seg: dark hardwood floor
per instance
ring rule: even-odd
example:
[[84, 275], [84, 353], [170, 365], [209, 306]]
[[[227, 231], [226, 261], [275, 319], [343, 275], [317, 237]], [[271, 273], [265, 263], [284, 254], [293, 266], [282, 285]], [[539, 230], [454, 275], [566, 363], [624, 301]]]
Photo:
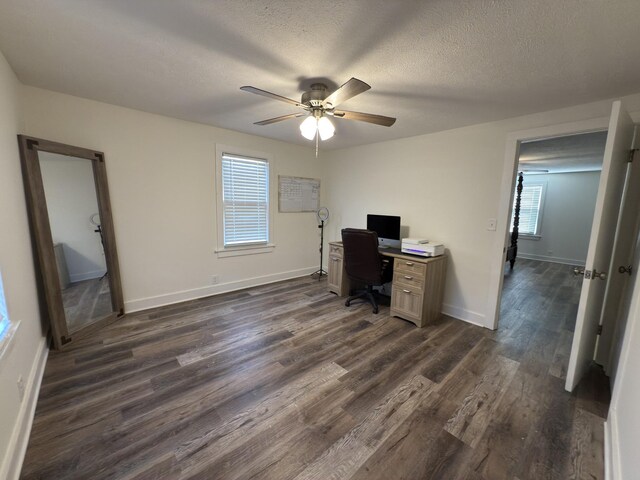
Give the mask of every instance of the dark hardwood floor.
[[552, 479], [603, 479], [603, 420], [610, 400], [606, 379], [596, 367], [572, 395], [563, 388], [580, 283], [572, 277], [570, 267], [518, 259], [514, 272], [506, 272], [503, 314], [499, 330], [494, 332], [446, 317], [421, 330], [412, 324], [390, 316], [386, 306], [375, 316], [368, 305], [343, 306], [344, 300], [326, 292], [326, 282], [303, 278], [133, 314], [60, 352], [50, 353], [22, 474], [23, 479], [309, 479]]

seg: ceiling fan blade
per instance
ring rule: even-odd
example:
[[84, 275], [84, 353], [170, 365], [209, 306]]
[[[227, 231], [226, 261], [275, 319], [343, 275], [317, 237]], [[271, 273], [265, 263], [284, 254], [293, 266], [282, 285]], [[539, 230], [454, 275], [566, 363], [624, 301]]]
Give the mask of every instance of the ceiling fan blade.
[[323, 102], [323, 106], [332, 105], [328, 108], [334, 108], [349, 99], [371, 88], [367, 83], [355, 78], [351, 78], [326, 98]]
[[304, 105], [299, 102], [289, 98], [285, 97], [251, 86], [243, 86], [239, 88], [244, 91], [252, 93], [263, 96], [269, 98], [287, 103], [300, 107], [304, 107]]
[[305, 116], [308, 114], [306, 112], [303, 112], [299, 113], [289, 114], [277, 117], [272, 118], [254, 123], [256, 125], [266, 125], [274, 123], [293, 118]]
[[338, 110], [334, 110], [333, 113], [334, 116], [350, 120], [356, 120], [375, 124], [388, 127], [392, 126], [396, 122], [396, 118], [379, 115], [364, 113], [350, 111]]

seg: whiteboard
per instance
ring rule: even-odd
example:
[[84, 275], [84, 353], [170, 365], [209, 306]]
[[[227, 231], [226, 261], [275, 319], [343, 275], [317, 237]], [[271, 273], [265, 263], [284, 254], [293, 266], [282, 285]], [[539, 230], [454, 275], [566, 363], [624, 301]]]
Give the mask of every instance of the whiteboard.
[[318, 210], [320, 197], [320, 180], [316, 179], [299, 177], [279, 176], [279, 187], [278, 191], [279, 195], [279, 212], [314, 212]]

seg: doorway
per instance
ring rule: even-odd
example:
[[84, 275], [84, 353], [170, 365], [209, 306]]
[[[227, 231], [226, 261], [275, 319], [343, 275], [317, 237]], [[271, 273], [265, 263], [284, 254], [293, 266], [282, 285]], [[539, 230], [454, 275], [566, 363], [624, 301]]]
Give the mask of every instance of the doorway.
[[514, 186], [513, 203], [509, 220], [510, 255], [503, 265], [503, 278], [501, 298], [499, 330], [528, 332], [529, 336], [548, 336], [549, 349], [544, 360], [548, 365], [548, 373], [565, 381], [566, 377], [583, 277], [575, 274], [584, 271], [607, 135], [606, 131], [591, 132], [524, 141], [520, 146], [517, 164], [517, 179]]
[[[633, 175], [632, 163], [635, 125], [620, 101], [615, 101], [609, 118], [541, 128], [523, 132], [516, 132], [508, 136], [502, 183], [503, 187], [499, 210], [506, 217], [513, 201], [512, 189], [518, 165], [517, 160], [523, 142], [572, 134], [608, 130], [592, 226], [590, 230], [586, 263], [583, 270], [576, 268], [576, 273], [583, 276], [585, 280], [582, 284], [565, 386], [565, 390], [572, 391], [587, 372], [593, 361], [597, 340], [603, 329], [611, 328], [619, 319], [619, 309], [612, 308], [612, 315], [604, 316], [607, 305], [618, 305], [627, 278], [611, 280], [615, 275], [613, 262], [623, 259], [625, 265], [630, 265], [632, 252], [628, 247], [637, 232], [629, 226], [637, 222], [620, 222], [624, 217], [624, 206], [631, 203], [627, 201], [634, 190], [640, 191], [640, 175]], [[502, 266], [494, 265], [491, 270], [492, 280], [490, 287], [488, 311], [494, 315], [494, 329], [498, 327], [503, 270]], [[506, 247], [498, 236], [494, 245], [494, 259], [505, 259]], [[509, 217], [501, 219], [505, 222], [502, 226], [498, 217], [498, 230], [506, 237]], [[634, 204], [632, 208], [628, 208], [629, 217], [637, 213], [638, 206]], [[609, 288], [615, 284], [617, 288]]]

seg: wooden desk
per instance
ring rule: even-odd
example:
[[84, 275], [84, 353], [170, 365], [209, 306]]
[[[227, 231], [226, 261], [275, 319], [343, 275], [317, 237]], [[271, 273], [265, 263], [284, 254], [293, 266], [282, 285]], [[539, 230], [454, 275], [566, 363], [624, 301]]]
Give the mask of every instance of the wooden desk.
[[[380, 253], [385, 256], [394, 258], [394, 266], [391, 297], [391, 315], [408, 320], [421, 327], [433, 322], [440, 316], [441, 312], [446, 270], [446, 255], [428, 258], [399, 253], [397, 250], [381, 249]], [[348, 296], [351, 288], [350, 282], [344, 267], [343, 242], [329, 242], [328, 290], [340, 296]]]

